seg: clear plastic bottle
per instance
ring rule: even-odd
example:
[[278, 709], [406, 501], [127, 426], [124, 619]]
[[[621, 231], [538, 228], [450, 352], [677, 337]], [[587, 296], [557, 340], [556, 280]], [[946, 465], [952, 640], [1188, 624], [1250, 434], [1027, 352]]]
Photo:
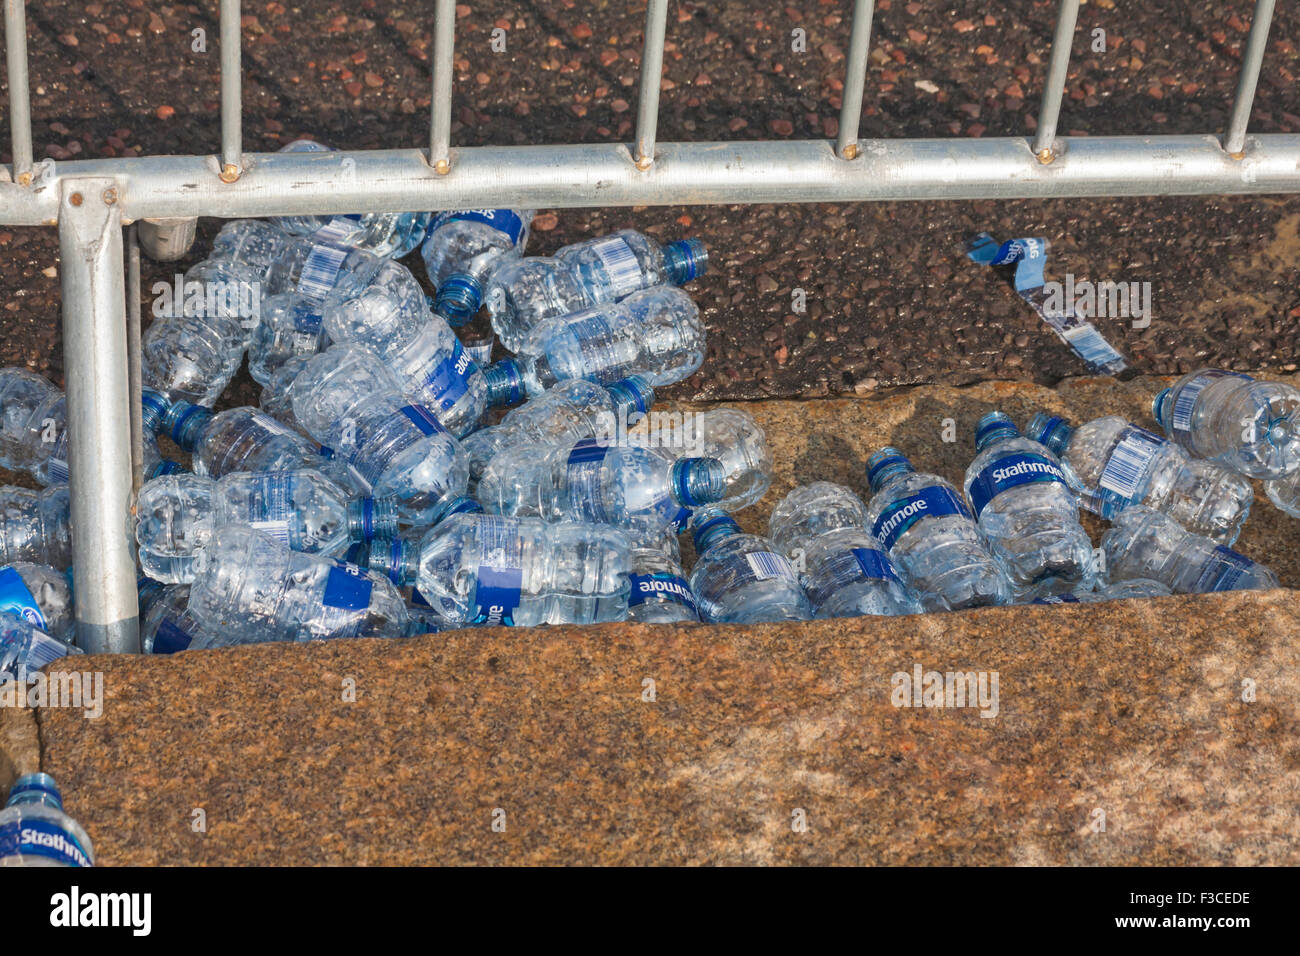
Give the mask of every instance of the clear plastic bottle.
[[1185, 527], [1229, 546], [1237, 539], [1255, 497], [1249, 481], [1221, 465], [1202, 459], [1189, 459], [1180, 447], [1118, 416], [1103, 417], [1074, 428], [1058, 417], [1037, 413], [1028, 426], [1028, 436], [1059, 455], [1063, 473], [1085, 509], [1108, 520], [1123, 509], [1139, 503], [1171, 515]]
[[670, 529], [652, 533], [630, 533], [632, 548], [630, 555], [630, 586], [628, 620], [644, 623], [667, 623], [696, 622], [700, 620], [698, 605], [681, 562], [680, 548], [675, 530]]
[[1188, 375], [1158, 394], [1153, 403], [1153, 414], [1170, 439], [1197, 457], [1211, 459], [1251, 478], [1276, 479], [1300, 469], [1300, 390], [1286, 383], [1259, 381], [1248, 375], [1216, 369], [1204, 369]]
[[[418, 246], [423, 239], [431, 219], [429, 212], [409, 212], [405, 213], [365, 213], [330, 217], [313, 215], [274, 218], [272, 222], [287, 232], [299, 236], [311, 235], [327, 227], [337, 234], [339, 241], [365, 249], [377, 255], [395, 259], [401, 258]], [[336, 152], [335, 148], [310, 139], [298, 139], [281, 148], [279, 152], [312, 152], [325, 153]], [[337, 164], [340, 176], [347, 175], [347, 167]], [[332, 160], [325, 158], [321, 163], [328, 164]]]
[[654, 401], [654, 388], [643, 378], [635, 376], [604, 386], [580, 378], [562, 382], [506, 414], [498, 424], [475, 431], [463, 440], [462, 445], [468, 458], [471, 477], [476, 483], [489, 462], [503, 449], [531, 444], [571, 444], [583, 439], [617, 435], [621, 422], [624, 428], [633, 424], [648, 412]]
[[423, 300], [409, 306], [383, 300], [373, 287], [366, 295], [350, 301], [346, 307], [326, 310], [325, 331], [333, 342], [355, 344], [374, 352], [394, 374], [404, 393], [433, 411], [443, 426], [454, 435], [460, 436], [472, 429], [488, 405], [488, 385], [482, 373], [445, 320], [428, 309]]
[[650, 449], [602, 444], [599, 439], [584, 439], [576, 444], [553, 446], [509, 446], [488, 464], [479, 482], [476, 497], [488, 512], [511, 516], [538, 517], [548, 521], [583, 521], [594, 524], [609, 524], [654, 533], [682, 521], [681, 511], [718, 501], [725, 489], [725, 475], [721, 461], [709, 458], [683, 458], [672, 461]]
[[23, 561], [46, 565], [62, 571], [72, 564], [71, 542], [70, 503], [68, 485], [56, 485], [39, 491], [7, 486], [0, 489], [0, 563], [7, 564]]
[[7, 681], [16, 680], [21, 684], [28, 679], [28, 675], [65, 656], [84, 653], [68, 642], [55, 638], [21, 618], [0, 615], [0, 698], [3, 694], [3, 686]]
[[1136, 579], [1150, 579], [1158, 581], [1177, 593], [1199, 593], [1246, 589], [1264, 589], [1277, 587], [1279, 583], [1275, 573], [1256, 562], [1207, 538], [1187, 531], [1169, 516], [1142, 506], [1136, 506], [1119, 513], [1101, 541], [1106, 557], [1107, 580], [1112, 583]]
[[261, 533], [238, 526], [219, 527], [212, 544], [199, 552], [187, 607], [205, 632], [205, 639], [191, 644], [193, 648], [268, 641], [300, 641], [349, 637], [403, 637], [407, 624], [406, 604], [390, 582], [350, 564], [324, 556], [293, 551]]
[[94, 863], [93, 845], [84, 828], [64, 811], [60, 790], [52, 777], [44, 773], [31, 773], [19, 777], [10, 789], [5, 808], [0, 811], [0, 867], [92, 867]]
[[530, 334], [541, 322], [577, 311], [618, 301], [642, 290], [667, 284], [680, 286], [705, 273], [709, 257], [701, 241], [693, 239], [663, 245], [633, 230], [624, 230], [609, 236], [592, 239], [561, 248], [553, 258], [526, 258], [504, 264], [492, 273], [486, 296], [494, 330], [506, 349], [516, 353]]
[[180, 402], [169, 406], [158, 421], [158, 430], [167, 432], [178, 446], [192, 455], [192, 467], [195, 474], [216, 478], [238, 471], [282, 471], [316, 466], [321, 462], [317, 447], [301, 434], [256, 408], [241, 406], [217, 413], [200, 406]]
[[1092, 588], [1097, 571], [1095, 551], [1088, 535], [1079, 522], [1079, 505], [1056, 455], [1040, 443], [1021, 436], [1017, 427], [1005, 413], [992, 412], [982, 417], [976, 428], [976, 457], [967, 470], [964, 485], [967, 503], [1009, 577], [1019, 600]]
[[613, 527], [565, 522], [550, 524], [534, 518], [515, 518], [458, 511], [435, 525], [418, 544], [398, 539], [386, 547], [376, 541], [362, 560], [369, 567], [418, 590], [432, 608], [454, 626], [478, 625], [529, 626], [543, 624], [587, 624], [621, 620], [627, 616], [630, 585], [630, 541], [624, 532]]
[[261, 385], [268, 386], [274, 381], [276, 372], [291, 360], [299, 356], [309, 357], [326, 349], [331, 342], [324, 329], [320, 303], [294, 294], [283, 294], [269, 297], [262, 303], [261, 320], [250, 340], [248, 350], [248, 366], [251, 377]]
[[64, 642], [72, 642], [74, 629], [73, 598], [67, 575], [47, 565], [19, 561], [0, 567], [0, 616], [18, 617], [49, 635]]
[[433, 219], [420, 252], [430, 280], [437, 291], [435, 310], [454, 326], [465, 325], [480, 308], [489, 276], [504, 263], [521, 256], [526, 245], [534, 212], [530, 210], [495, 209], [479, 209], [444, 212]]
[[705, 330], [697, 307], [685, 293], [673, 287], [658, 287], [634, 295], [620, 302], [551, 320], [536, 328], [515, 359], [504, 359], [496, 365], [518, 365], [516, 374], [531, 398], [561, 381], [580, 378], [606, 384], [635, 375], [643, 377], [654, 387], [665, 386], [687, 378], [701, 366], [705, 352]]
[[800, 580], [817, 619], [867, 615], [896, 615], [920, 613], [921, 607], [898, 575], [889, 557], [866, 530], [867, 507], [848, 487], [826, 482], [817, 482], [794, 488], [773, 510], [769, 524], [769, 539], [801, 571]]
[[432, 410], [407, 398], [392, 372], [376, 355], [357, 346], [335, 346], [308, 361], [292, 385], [294, 418], [331, 453], [349, 464], [369, 486], [373, 497], [398, 499], [404, 521], [414, 524], [426, 523], [428, 512], [445, 499], [465, 494], [469, 469], [458, 441], [441, 425]]
[[1265, 492], [1272, 503], [1279, 509], [1290, 516], [1300, 518], [1300, 469], [1283, 478], [1269, 480], [1264, 483]]
[[651, 444], [670, 458], [686, 455], [715, 458], [723, 463], [725, 478], [724, 498], [715, 504], [722, 510], [734, 512], [756, 503], [770, 488], [773, 457], [764, 432], [749, 412], [742, 409], [722, 407], [701, 412], [652, 412], [641, 430], [650, 436]]
[[1102, 603], [1115, 600], [1167, 596], [1173, 593], [1168, 586], [1158, 581], [1141, 578], [1117, 582], [1092, 591], [1065, 593], [1035, 599], [1032, 604]]
[[926, 610], [952, 610], [1009, 603], [1011, 596], [1011, 584], [967, 506], [952, 485], [936, 475], [916, 473], [909, 460], [896, 449], [889, 446], [874, 453], [867, 461], [867, 474], [873, 496], [868, 506], [866, 525]]
[[164, 583], [187, 583], [192, 580], [198, 552], [209, 544], [219, 528], [234, 524], [259, 531], [295, 551], [338, 557], [354, 542], [392, 536], [397, 529], [396, 502], [353, 497], [319, 472], [306, 469], [282, 472], [232, 473], [217, 480], [195, 475], [161, 477], [145, 484], [139, 494], [135, 511], [135, 533], [141, 567], [149, 576]]
[[742, 533], [734, 519], [725, 512], [711, 507], [697, 510], [691, 518], [691, 529], [698, 558], [689, 578], [690, 587], [697, 600], [702, 620], [712, 623], [751, 623], [810, 620], [814, 614], [793, 568], [772, 542], [759, 536]]
[[139, 586], [140, 629], [142, 652], [148, 654], [170, 654], [189, 649], [197, 639], [209, 639], [198, 622], [188, 611], [190, 586], [186, 584], [165, 585], [161, 582], [143, 578]]

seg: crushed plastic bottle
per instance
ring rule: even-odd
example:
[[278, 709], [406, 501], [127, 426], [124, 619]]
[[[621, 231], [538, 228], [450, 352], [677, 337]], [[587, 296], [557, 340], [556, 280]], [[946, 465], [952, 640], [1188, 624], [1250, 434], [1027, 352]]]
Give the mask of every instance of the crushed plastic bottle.
[[[653, 439], [652, 446], [675, 458], [683, 454], [717, 459], [722, 462], [725, 476], [724, 497], [716, 503], [717, 508], [730, 512], [735, 512], [754, 504], [764, 496], [770, 486], [774, 461], [764, 433], [751, 414], [743, 409], [722, 407], [698, 413], [652, 412], [644, 426]], [[673, 434], [682, 436], [681, 442], [672, 439]]]
[[634, 295], [622, 301], [548, 321], [537, 327], [520, 347], [518, 357], [496, 363], [497, 374], [520, 382], [531, 398], [562, 381], [583, 378], [605, 385], [637, 374], [657, 388], [686, 379], [701, 366], [705, 352], [705, 330], [695, 303], [684, 292], [673, 287], [657, 287]]
[[910, 461], [892, 446], [875, 452], [867, 461], [867, 476], [873, 495], [868, 505], [866, 525], [926, 610], [952, 610], [1009, 603], [1011, 596], [1010, 582], [966, 504], [952, 485], [937, 475], [916, 473]]
[[795, 571], [773, 543], [759, 536], [742, 533], [734, 519], [725, 512], [713, 507], [697, 510], [691, 518], [691, 529], [698, 558], [689, 578], [690, 588], [696, 597], [702, 620], [712, 623], [750, 623], [810, 620], [813, 612]]
[[404, 521], [414, 524], [425, 522], [429, 511], [446, 499], [465, 494], [469, 469], [460, 445], [427, 407], [407, 398], [392, 373], [375, 354], [356, 346], [335, 346], [308, 361], [292, 384], [294, 417], [309, 434], [355, 470], [376, 498], [397, 498]]
[[492, 273], [485, 296], [494, 329], [505, 348], [518, 353], [529, 335], [546, 320], [617, 301], [641, 291], [666, 284], [680, 286], [705, 273], [709, 256], [701, 241], [693, 239], [663, 245], [630, 229], [614, 234], [573, 244], [558, 251], [553, 258], [525, 258], [505, 263]]
[[676, 532], [670, 529], [652, 533], [634, 533], [629, 536], [632, 543], [630, 555], [630, 593], [628, 603], [628, 620], [644, 623], [667, 623], [696, 622], [700, 620], [698, 604], [681, 563], [680, 547]]
[[721, 462], [712, 458], [685, 458], [671, 460], [647, 448], [603, 445], [599, 439], [584, 439], [576, 444], [553, 446], [509, 446], [488, 464], [477, 486], [476, 497], [488, 512], [510, 516], [539, 517], [547, 521], [583, 521], [594, 524], [610, 524], [652, 533], [685, 522], [683, 511], [718, 501], [725, 491], [725, 473]]
[[69, 490], [67, 485], [56, 485], [39, 491], [34, 491], [10, 486], [0, 487], [0, 564], [28, 562], [50, 566], [62, 572], [72, 564]]
[[643, 378], [634, 376], [605, 387], [579, 378], [562, 382], [507, 413], [498, 424], [480, 429], [465, 438], [462, 444], [467, 456], [472, 480], [476, 483], [491, 460], [504, 449], [531, 444], [559, 445], [575, 443], [583, 439], [610, 436], [617, 438], [621, 422], [624, 429], [635, 424], [654, 403], [654, 388]]
[[[425, 236], [431, 217], [428, 212], [410, 212], [406, 213], [373, 213], [326, 216], [309, 215], [273, 218], [272, 222], [285, 231], [296, 236], [308, 236], [327, 228], [337, 233], [341, 242], [362, 248], [377, 255], [395, 259], [401, 258], [418, 246]], [[313, 140], [298, 139], [281, 148], [279, 152], [308, 152], [327, 153], [336, 152], [335, 148]], [[345, 157], [337, 166], [340, 176], [355, 175], [355, 170], [347, 165], [351, 161]], [[328, 164], [331, 159], [322, 159], [321, 163]]]
[[1261, 381], [1244, 374], [1215, 369], [1203, 369], [1186, 376], [1157, 395], [1152, 405], [1153, 415], [1170, 439], [1196, 457], [1211, 459], [1248, 477], [1275, 480], [1300, 469], [1300, 390], [1286, 383]]
[[320, 303], [294, 294], [283, 294], [268, 297], [262, 304], [261, 321], [253, 333], [248, 346], [248, 366], [251, 377], [261, 385], [268, 386], [274, 381], [277, 371], [290, 361], [300, 356], [309, 357], [325, 350], [331, 342], [324, 329]]
[[19, 618], [58, 640], [70, 643], [73, 638], [74, 621], [72, 592], [67, 575], [46, 565], [20, 561], [0, 567], [0, 616]]
[[190, 586], [186, 584], [165, 585], [161, 582], [146, 578], [139, 581], [138, 592], [140, 619], [141, 647], [144, 654], [171, 654], [190, 649], [196, 640], [210, 640], [211, 636], [205, 635], [200, 624], [188, 611]]
[[0, 867], [58, 867], [81, 868], [94, 866], [94, 847], [84, 828], [64, 811], [61, 793], [53, 777], [44, 773], [30, 773], [19, 777], [10, 789], [5, 808], [0, 811]]
[[215, 413], [206, 408], [184, 402], [169, 405], [161, 395], [145, 391], [146, 427], [167, 433], [180, 448], [191, 453], [193, 473], [216, 478], [238, 471], [282, 471], [316, 466], [321, 462], [318, 448], [302, 435], [259, 409], [242, 406]]
[[318, 472], [306, 469], [280, 472], [232, 473], [217, 480], [197, 475], [169, 476], [153, 480], [142, 486], [136, 506], [135, 533], [141, 567], [148, 576], [165, 583], [187, 583], [192, 581], [198, 553], [210, 544], [219, 528], [236, 524], [269, 536], [294, 551], [339, 557], [352, 543], [397, 533], [396, 502], [369, 498], [351, 498], [346, 491]]
[[204, 630], [204, 638], [191, 644], [192, 648], [272, 641], [301, 641], [350, 637], [402, 637], [408, 624], [405, 603], [390, 582], [337, 559], [293, 551], [262, 533], [238, 526], [220, 526], [212, 543], [198, 552], [187, 608]]
[[1066, 593], [1037, 598], [1031, 604], [1099, 603], [1123, 599], [1158, 597], [1173, 594], [1167, 585], [1155, 580], [1138, 578], [1131, 580], [1121, 581], [1101, 587], [1094, 591], [1087, 591]]
[[625, 533], [613, 527], [567, 522], [549, 524], [535, 518], [517, 518], [473, 513], [474, 502], [464, 499], [417, 544], [399, 539], [386, 546], [376, 541], [361, 559], [363, 564], [406, 586], [414, 586], [436, 613], [455, 626], [529, 626], [543, 624], [590, 624], [624, 619], [628, 611], [631, 543]]
[[1079, 505], [1057, 457], [1044, 445], [1023, 436], [1007, 414], [993, 411], [982, 418], [976, 428], [976, 457], [967, 470], [964, 483], [966, 502], [1009, 577], [1018, 598], [1024, 599], [1091, 588], [1097, 576], [1096, 558], [1091, 541], [1079, 522]]
[[774, 508], [769, 521], [769, 539], [802, 572], [799, 577], [816, 618], [850, 617], [865, 615], [896, 615], [920, 613], [921, 607], [897, 573], [890, 558], [866, 530], [867, 508], [849, 488], [824, 481], [796, 487]]
[[1139, 503], [1168, 514], [1189, 530], [1230, 546], [1235, 542], [1249, 513], [1255, 495], [1249, 481], [1221, 465], [1202, 459], [1189, 459], [1180, 447], [1118, 416], [1103, 417], [1072, 429], [1063, 418], [1038, 413], [1029, 424], [1028, 436], [1060, 456], [1062, 471], [1085, 509], [1108, 520], [1123, 509]]
[[534, 212], [530, 210], [495, 209], [478, 209], [443, 212], [433, 219], [420, 252], [430, 280], [437, 291], [435, 310], [454, 326], [461, 326], [470, 320], [482, 305], [484, 290], [491, 274], [504, 263], [520, 257], [526, 245]]
[[1102, 539], [1108, 583], [1138, 579], [1157, 580], [1176, 593], [1201, 593], [1233, 590], [1274, 588], [1279, 584], [1277, 576], [1270, 570], [1239, 553], [1186, 530], [1169, 516], [1142, 506], [1136, 506], [1119, 513]]
[[1300, 518], [1300, 469], [1283, 478], [1270, 480], [1264, 483], [1265, 492], [1270, 501], [1280, 510], [1293, 517]]

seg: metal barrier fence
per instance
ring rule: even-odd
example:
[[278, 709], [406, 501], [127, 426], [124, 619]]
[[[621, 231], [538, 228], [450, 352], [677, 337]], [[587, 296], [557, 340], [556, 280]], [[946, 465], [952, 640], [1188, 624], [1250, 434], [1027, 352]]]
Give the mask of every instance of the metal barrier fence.
[[125, 528], [139, 466], [139, 255], [134, 228], [128, 230], [132, 310], [126, 313], [123, 227], [141, 219], [429, 211], [460, 208], [549, 207], [997, 198], [1038, 198], [1167, 194], [1300, 193], [1300, 134], [1246, 135], [1275, 0], [1257, 0], [1228, 128], [1223, 135], [1057, 137], [1057, 127], [1080, 0], [1060, 0], [1035, 136], [982, 139], [863, 139], [859, 134], [875, 0], [855, 0], [837, 141], [656, 142], [668, 0], [648, 0], [635, 143], [456, 148], [450, 143], [455, 0], [434, 0], [430, 148], [316, 153], [246, 154], [241, 145], [240, 2], [220, 1], [221, 139], [218, 155], [33, 162], [24, 0], [4, 0], [12, 168], [0, 167], [0, 225], [56, 226], [59, 230], [78, 638], [87, 651], [129, 652], [139, 650], [135, 572]]

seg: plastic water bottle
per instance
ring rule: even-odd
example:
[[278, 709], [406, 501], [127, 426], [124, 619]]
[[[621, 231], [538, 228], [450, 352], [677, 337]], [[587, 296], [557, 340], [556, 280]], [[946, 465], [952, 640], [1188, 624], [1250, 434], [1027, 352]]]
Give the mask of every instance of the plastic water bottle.
[[261, 319], [250, 340], [248, 348], [248, 366], [251, 377], [261, 385], [268, 386], [274, 381], [276, 372], [291, 360], [299, 356], [311, 357], [328, 347], [330, 340], [324, 329], [320, 303], [294, 294], [282, 294], [269, 297], [262, 302]]
[[729, 514], [713, 507], [698, 510], [692, 515], [690, 525], [698, 558], [689, 578], [690, 587], [697, 600], [702, 620], [712, 623], [750, 623], [809, 620], [814, 615], [793, 568], [772, 542], [762, 537], [743, 533]]
[[1246, 589], [1265, 589], [1279, 586], [1278, 578], [1272, 571], [1239, 553], [1186, 530], [1169, 516], [1138, 505], [1119, 513], [1103, 537], [1102, 546], [1106, 556], [1107, 579], [1111, 583], [1137, 579], [1157, 580], [1176, 593], [1199, 593]]
[[1216, 369], [1204, 369], [1181, 378], [1175, 385], [1160, 392], [1153, 402], [1153, 414], [1170, 439], [1197, 457], [1211, 459], [1251, 478], [1276, 479], [1300, 469], [1300, 390], [1286, 383], [1259, 381], [1248, 375]]
[[709, 256], [698, 238], [663, 245], [635, 231], [625, 230], [609, 236], [588, 240], [561, 248], [553, 258], [526, 258], [504, 264], [491, 274], [486, 297], [494, 330], [506, 349], [517, 353], [530, 333], [544, 321], [596, 306], [614, 302], [646, 289], [667, 284], [680, 286], [705, 273]]
[[393, 374], [375, 354], [355, 346], [335, 346], [308, 361], [292, 385], [294, 417], [302, 427], [334, 455], [347, 462], [369, 486], [373, 497], [398, 499], [404, 520], [417, 525], [425, 521], [429, 510], [445, 499], [465, 494], [469, 469], [459, 443], [440, 423], [431, 409], [407, 398]]
[[430, 280], [437, 290], [435, 310], [455, 326], [464, 325], [479, 310], [489, 276], [504, 263], [521, 256], [526, 245], [534, 212], [530, 210], [494, 209], [480, 209], [444, 212], [434, 218], [420, 252]]
[[921, 607], [901, 579], [888, 556], [866, 529], [867, 507], [848, 487], [826, 482], [817, 482], [794, 488], [773, 510], [769, 524], [769, 537], [780, 552], [793, 559], [792, 566], [802, 570], [801, 582], [816, 617], [823, 618], [920, 613]]
[[1158, 581], [1140, 578], [1131, 580], [1121, 581], [1101, 587], [1094, 591], [1071, 592], [1038, 598], [1029, 603], [1038, 604], [1099, 603], [1115, 600], [1167, 596], [1173, 593], [1168, 586]]
[[632, 548], [630, 555], [630, 593], [627, 619], [643, 623], [665, 623], [696, 622], [700, 620], [698, 604], [681, 563], [680, 547], [675, 529], [669, 529], [651, 533], [630, 533]]
[[45, 565], [19, 561], [0, 567], [0, 616], [19, 618], [58, 640], [71, 643], [74, 627], [73, 598], [67, 575]]
[[723, 463], [713, 458], [683, 458], [673, 461], [650, 449], [602, 444], [599, 439], [584, 439], [576, 444], [555, 446], [512, 446], [502, 451], [489, 463], [480, 480], [475, 495], [488, 512], [510, 516], [539, 517], [547, 521], [578, 521], [619, 526], [654, 533], [684, 521], [683, 511], [718, 501], [725, 490]]
[[432, 608], [455, 626], [529, 626], [543, 624], [587, 624], [621, 620], [627, 615], [630, 586], [630, 542], [625, 533], [613, 527], [567, 522], [549, 524], [537, 518], [517, 518], [459, 512], [436, 524], [417, 545], [399, 539], [387, 548], [375, 541], [362, 563], [405, 585], [414, 586]]
[[738, 408], [717, 408], [698, 413], [652, 412], [642, 427], [651, 437], [653, 446], [673, 457], [684, 454], [718, 459], [722, 462], [725, 475], [724, 497], [716, 504], [721, 510], [735, 512], [756, 503], [770, 488], [773, 457], [764, 432], [749, 412]]
[[146, 393], [146, 426], [168, 434], [181, 449], [191, 453], [193, 470], [196, 474], [217, 478], [237, 471], [282, 471], [315, 466], [320, 462], [318, 448], [302, 435], [257, 408], [242, 406], [217, 413], [203, 407], [184, 402], [168, 405], [161, 395]]
[[1300, 518], [1300, 469], [1283, 478], [1270, 480], [1264, 483], [1264, 488], [1269, 499], [1277, 508], [1290, 516]]
[[1008, 603], [1011, 597], [1011, 585], [967, 506], [953, 486], [936, 475], [916, 473], [909, 460], [896, 449], [889, 446], [874, 453], [867, 461], [867, 476], [873, 496], [868, 506], [866, 525], [926, 610], [952, 610]]
[[1039, 412], [1030, 422], [1027, 435], [1059, 455], [1063, 473], [1085, 509], [1108, 520], [1125, 508], [1139, 503], [1168, 514], [1189, 530], [1230, 546], [1238, 538], [1255, 496], [1249, 481], [1221, 465], [1203, 459], [1189, 459], [1180, 447], [1118, 416], [1105, 416], [1073, 429], [1061, 418]]
[[388, 580], [336, 559], [293, 551], [264, 534], [238, 526], [219, 527], [212, 544], [199, 552], [187, 607], [208, 636], [203, 647], [270, 641], [300, 641], [349, 637], [395, 637], [404, 635], [408, 620], [403, 599]]
[[22, 683], [32, 674], [54, 661], [69, 655], [83, 654], [81, 650], [44, 632], [24, 619], [0, 615], [0, 698], [3, 697], [5, 683], [12, 680]]
[[72, 564], [70, 508], [68, 485], [56, 485], [39, 491], [8, 486], [0, 488], [0, 564], [27, 562], [46, 565], [62, 571]]
[[198, 640], [208, 637], [197, 620], [188, 611], [190, 586], [186, 584], [165, 585], [161, 582], [145, 578], [139, 584], [140, 629], [142, 652], [148, 654], [170, 654], [189, 649]]
[[519, 356], [496, 364], [518, 369], [511, 372], [522, 382], [530, 398], [562, 381], [582, 377], [605, 385], [638, 374], [656, 388], [689, 378], [701, 365], [705, 354], [705, 332], [697, 307], [685, 293], [673, 287], [659, 287], [636, 294], [620, 302], [551, 320], [537, 327], [520, 348]]
[[475, 431], [464, 439], [462, 444], [468, 459], [471, 477], [476, 483], [489, 462], [503, 449], [531, 444], [557, 445], [574, 443], [583, 439], [618, 435], [621, 422], [624, 429], [644, 416], [654, 402], [654, 390], [646, 379], [635, 376], [606, 386], [580, 379], [566, 380], [508, 412], [498, 424]]
[[19, 777], [10, 789], [6, 805], [0, 812], [0, 867], [90, 867], [94, 865], [94, 854], [92, 842], [83, 827], [64, 812], [61, 794], [53, 778], [46, 773], [31, 773]]
[[376, 353], [393, 373], [404, 394], [431, 409], [445, 428], [459, 437], [471, 430], [486, 409], [489, 398], [488, 382], [445, 320], [428, 309], [422, 297], [415, 304], [404, 304], [381, 293], [375, 285], [363, 295], [338, 308], [327, 308], [323, 325], [332, 342], [352, 343]]
[[1096, 560], [1092, 542], [1078, 521], [1079, 505], [1057, 457], [1042, 444], [1021, 436], [1017, 427], [1005, 413], [991, 412], [982, 418], [976, 428], [976, 457], [966, 472], [964, 487], [968, 504], [1021, 599], [1091, 588], [1097, 576]]
[[[398, 259], [417, 247], [423, 239], [432, 215], [426, 212], [404, 213], [368, 213], [329, 217], [312, 215], [273, 218], [272, 222], [285, 231], [298, 236], [310, 235], [328, 227], [338, 232], [348, 244], [363, 248], [377, 255]], [[336, 152], [335, 148], [313, 140], [298, 139], [281, 148], [279, 152], [303, 152], [326, 153]], [[348, 159], [344, 159], [342, 163], [330, 157], [321, 157], [322, 169], [336, 168], [340, 176], [355, 175], [355, 170], [347, 167]]]
[[312, 469], [280, 472], [232, 473], [218, 480], [196, 475], [167, 476], [147, 482], [140, 491], [135, 510], [135, 533], [141, 567], [150, 577], [167, 584], [192, 582], [198, 553], [209, 545], [219, 528], [232, 525], [246, 527], [269, 536], [292, 550], [338, 557], [354, 542], [392, 536], [397, 530], [396, 502], [369, 498], [353, 499], [333, 482]]

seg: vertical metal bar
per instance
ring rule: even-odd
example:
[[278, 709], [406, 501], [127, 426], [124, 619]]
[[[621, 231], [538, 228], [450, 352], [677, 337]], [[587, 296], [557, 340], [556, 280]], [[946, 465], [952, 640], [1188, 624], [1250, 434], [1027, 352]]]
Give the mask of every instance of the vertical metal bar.
[[25, 17], [25, 0], [5, 0], [6, 63], [10, 110], [11, 141], [14, 181], [22, 186], [30, 184], [33, 172], [33, 155]]
[[137, 224], [133, 223], [128, 229], [127, 333], [128, 385], [130, 404], [132, 487], [133, 501], [143, 482], [143, 439], [141, 344], [141, 252], [138, 239]]
[[123, 239], [115, 180], [108, 179], [63, 180], [61, 188], [58, 225], [60, 241], [64, 347], [74, 569], [77, 590], [76, 627], [79, 646], [90, 653], [140, 652], [135, 568], [128, 540], [128, 512], [131, 496], [130, 417], [125, 326]]
[[220, 0], [221, 129], [221, 179], [226, 182], [234, 182], [242, 172], [242, 130], [241, 17], [239, 0]]
[[1058, 118], [1068, 71], [1072, 42], [1077, 20], [1079, 0], [1061, 0], [1058, 11], [1047, 76], [1037, 121], [1037, 128], [1033, 151], [1041, 163], [1050, 163], [1055, 157], [1052, 145], [1056, 135]]
[[635, 158], [638, 169], [648, 169], [654, 162], [665, 37], [666, 32], [667, 0], [648, 0], [644, 44], [639, 78], [640, 82], [636, 139]]
[[842, 159], [851, 160], [858, 156], [859, 128], [867, 70], [874, 5], [874, 0], [856, 0], [850, 39], [850, 47], [843, 90], [842, 103], [836, 152]]
[[434, 42], [432, 74], [430, 163], [441, 176], [450, 172], [450, 150], [452, 87], [454, 64], [455, 26], [455, 0], [437, 0], [435, 11]]
[[1244, 150], [1246, 134], [1276, 0], [1257, 0], [1240, 72], [1235, 100], [1224, 143], [1224, 150], [1235, 158], [1239, 158]]

